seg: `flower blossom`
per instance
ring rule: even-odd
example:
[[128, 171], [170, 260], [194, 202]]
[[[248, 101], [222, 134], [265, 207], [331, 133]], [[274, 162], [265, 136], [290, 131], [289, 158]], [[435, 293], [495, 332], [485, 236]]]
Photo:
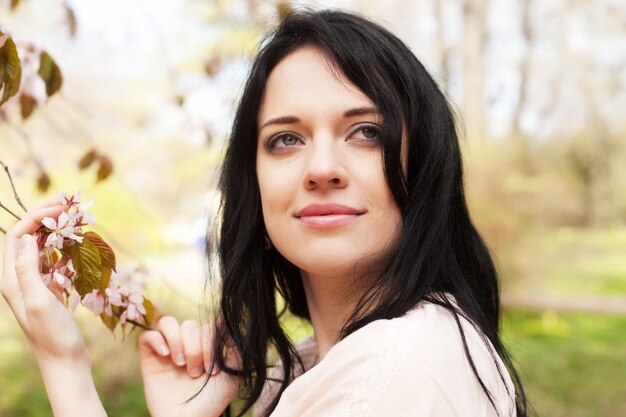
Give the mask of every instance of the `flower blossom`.
[[78, 236], [74, 233], [80, 231], [70, 223], [70, 218], [66, 212], [62, 212], [57, 220], [49, 217], [43, 218], [42, 223], [51, 231], [45, 243], [45, 247], [61, 249], [63, 248], [63, 244], [64, 238], [70, 238], [82, 244], [83, 237]]
[[143, 304], [145, 299], [141, 293], [141, 289], [133, 285], [118, 285], [120, 280], [127, 284], [131, 284], [130, 278], [130, 274], [116, 274], [110, 279], [109, 287], [104, 290], [107, 297], [104, 308], [106, 314], [112, 316], [112, 306], [126, 307], [119, 317], [120, 323], [124, 324], [128, 320], [137, 320], [148, 313]]
[[105, 300], [104, 296], [102, 292], [96, 289], [95, 289], [84, 296], [82, 300], [82, 304], [88, 309], [93, 312], [94, 315], [98, 316], [104, 312], [105, 308]]
[[58, 284], [61, 288], [66, 289], [70, 288], [72, 285], [72, 280], [63, 273], [67, 270], [57, 270], [55, 266], [51, 266], [48, 273], [42, 275], [42, 279], [45, 285], [49, 287], [53, 280]]

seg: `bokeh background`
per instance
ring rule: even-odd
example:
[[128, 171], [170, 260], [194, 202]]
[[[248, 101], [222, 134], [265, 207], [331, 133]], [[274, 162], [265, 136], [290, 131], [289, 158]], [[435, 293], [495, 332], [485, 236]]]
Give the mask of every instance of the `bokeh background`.
[[[215, 181], [234, 109], [252, 58], [263, 36], [285, 12], [294, 7], [334, 7], [360, 12], [393, 31], [411, 47], [449, 96], [464, 130], [463, 140], [468, 198], [474, 219], [493, 252], [502, 278], [504, 340], [514, 357], [537, 415], [556, 417], [626, 417], [626, 59], [626, 3], [621, 0], [361, 0], [290, 2], [239, 0], [109, 0], [105, 2], [57, 0], [1, 0], [0, 31], [10, 34], [22, 53], [32, 47], [45, 49], [59, 66], [64, 80], [60, 91], [48, 99], [39, 84], [28, 85], [37, 103], [30, 117], [23, 118], [18, 97], [0, 107], [0, 160], [9, 166], [20, 194], [27, 206], [54, 195], [56, 188], [71, 192], [83, 190], [83, 199], [97, 201], [91, 211], [98, 217], [95, 228], [116, 250], [119, 263], [129, 268], [144, 267], [149, 271], [148, 294], [161, 310], [182, 319], [201, 319], [205, 272], [204, 233], [216, 205]], [[75, 312], [93, 355], [96, 384], [111, 416], [147, 416], [136, 359], [136, 335], [112, 335], [87, 311]], [[30, 350], [4, 300], [0, 304], [0, 417], [51, 416], [46, 395]], [[20, 213], [5, 175], [0, 178], [0, 202]], [[295, 340], [312, 330], [290, 319], [287, 324]], [[89, 151], [98, 154], [97, 164], [81, 170], [77, 164]], [[0, 227], [7, 229], [15, 222], [11, 216], [0, 210]]]

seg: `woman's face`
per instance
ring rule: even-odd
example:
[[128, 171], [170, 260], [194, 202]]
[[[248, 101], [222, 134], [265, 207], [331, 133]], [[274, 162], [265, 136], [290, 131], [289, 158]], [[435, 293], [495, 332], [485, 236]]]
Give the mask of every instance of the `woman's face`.
[[346, 79], [340, 71], [330, 72], [331, 64], [319, 50], [312, 47], [302, 47], [285, 57], [273, 70], [268, 79], [258, 118], [259, 130], [256, 167], [266, 230], [274, 246], [284, 257], [306, 273], [330, 276], [367, 273], [382, 265], [391, 243], [396, 239], [401, 225], [400, 213], [391, 196], [384, 176], [379, 133], [382, 120], [374, 103]]

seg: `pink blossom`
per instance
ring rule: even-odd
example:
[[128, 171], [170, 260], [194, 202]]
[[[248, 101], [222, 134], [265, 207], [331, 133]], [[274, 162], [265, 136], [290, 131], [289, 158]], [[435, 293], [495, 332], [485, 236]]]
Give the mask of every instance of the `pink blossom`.
[[83, 306], [92, 311], [94, 315], [99, 316], [104, 311], [105, 307], [105, 299], [103, 294], [99, 290], [95, 289], [84, 296], [82, 302]]
[[48, 237], [44, 246], [47, 247], [55, 247], [59, 249], [63, 248], [63, 242], [64, 238], [70, 238], [82, 244], [83, 238], [76, 235], [77, 228], [70, 224], [70, 218], [66, 212], [62, 212], [59, 216], [58, 220], [48, 217], [42, 218], [42, 224], [52, 231]]

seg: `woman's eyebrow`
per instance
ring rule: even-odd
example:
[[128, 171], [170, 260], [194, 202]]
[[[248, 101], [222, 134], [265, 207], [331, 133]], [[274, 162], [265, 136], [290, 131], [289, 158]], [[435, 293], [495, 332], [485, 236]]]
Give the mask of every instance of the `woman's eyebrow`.
[[[380, 115], [380, 113], [377, 108], [371, 107], [360, 107], [347, 110], [342, 117], [347, 118], [369, 114]], [[297, 123], [301, 121], [298, 117], [294, 116], [283, 116], [279, 117], [270, 119], [260, 126], [259, 129], [260, 130], [269, 125], [276, 124], [290, 124]]]
[[259, 127], [259, 131], [260, 130], [269, 125], [276, 124], [291, 124], [295, 123], [300, 122], [300, 119], [294, 116], [283, 116], [275, 118], [274, 118], [267, 121], [262, 125]]
[[354, 108], [349, 110], [344, 113], [344, 118], [346, 118], [370, 114], [380, 115], [380, 113], [377, 108], [373, 107], [360, 107], [358, 108]]

